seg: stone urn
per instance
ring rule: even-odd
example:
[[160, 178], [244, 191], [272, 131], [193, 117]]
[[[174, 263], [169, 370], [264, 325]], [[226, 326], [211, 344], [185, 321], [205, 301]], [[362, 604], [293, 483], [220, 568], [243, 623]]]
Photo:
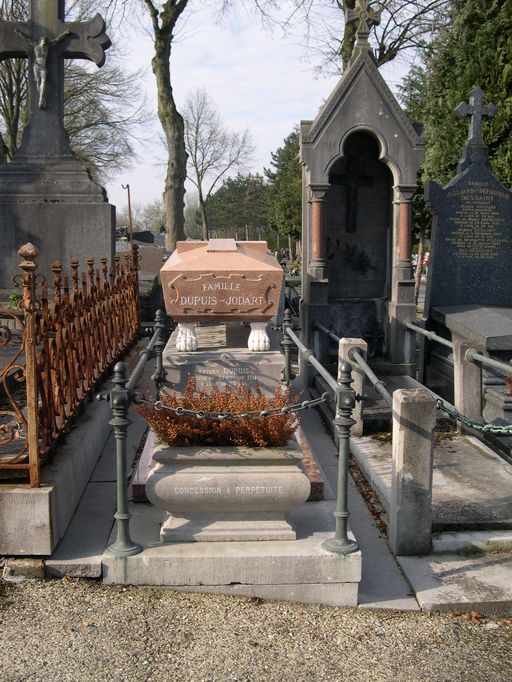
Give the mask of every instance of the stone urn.
[[310, 493], [310, 482], [301, 467], [302, 453], [295, 440], [291, 440], [286, 446], [257, 448], [237, 446], [175, 447], [156, 445], [146, 485], [146, 494], [151, 503], [170, 514], [161, 527], [160, 537], [163, 542], [288, 540], [296, 539], [295, 531], [285, 517], [289, 512], [306, 501]]

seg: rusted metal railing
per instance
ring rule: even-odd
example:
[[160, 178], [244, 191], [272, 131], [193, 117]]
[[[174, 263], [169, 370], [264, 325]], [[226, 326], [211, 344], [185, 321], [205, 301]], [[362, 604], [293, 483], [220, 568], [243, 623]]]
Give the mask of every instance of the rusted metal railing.
[[[97, 383], [138, 335], [140, 326], [138, 291], [138, 247], [134, 245], [131, 253], [125, 254], [124, 263], [118, 255], [110, 268], [105, 257], [101, 259], [101, 267], [96, 269], [93, 259], [88, 259], [86, 272], [79, 274], [79, 262], [74, 258], [70, 264], [71, 276], [63, 275], [62, 263], [55, 261], [52, 265], [52, 287], [37, 272], [37, 249], [29, 243], [19, 249], [23, 274], [14, 278], [17, 285], [22, 287], [20, 312], [0, 311], [0, 349], [13, 342], [12, 326], [17, 326], [22, 336], [19, 346], [1, 371], [3, 408], [0, 403], [0, 469], [28, 475], [31, 488], [39, 486], [40, 468], [54, 445], [89, 398]], [[13, 394], [12, 383], [25, 381], [25, 395]]]

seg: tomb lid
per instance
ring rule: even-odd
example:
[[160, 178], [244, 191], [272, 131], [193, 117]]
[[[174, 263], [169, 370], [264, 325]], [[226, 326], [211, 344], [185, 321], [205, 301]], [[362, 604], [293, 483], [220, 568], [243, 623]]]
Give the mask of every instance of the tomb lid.
[[170, 271], [197, 270], [220, 270], [224, 271], [231, 270], [235, 272], [246, 269], [255, 270], [274, 271], [282, 275], [283, 271], [276, 258], [269, 252], [266, 241], [251, 241], [237, 242], [233, 239], [211, 239], [207, 241], [189, 241], [177, 242], [176, 249], [163, 267], [161, 272]]
[[483, 350], [494, 351], [501, 351], [512, 350], [512, 308], [492, 306], [467, 305], [451, 306], [437, 307], [432, 310], [432, 318], [446, 326], [453, 334], [474, 344]]

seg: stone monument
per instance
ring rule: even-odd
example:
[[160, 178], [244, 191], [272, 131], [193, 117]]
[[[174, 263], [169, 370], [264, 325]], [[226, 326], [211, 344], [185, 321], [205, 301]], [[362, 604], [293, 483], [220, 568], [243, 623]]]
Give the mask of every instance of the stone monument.
[[237, 242], [232, 239], [211, 239], [207, 242], [178, 242], [176, 250], [161, 269], [161, 279], [167, 313], [179, 324], [163, 353], [170, 384], [180, 393], [184, 388], [189, 376], [195, 376], [198, 387], [223, 389], [226, 385], [236, 390], [241, 380], [249, 386], [258, 385], [264, 394], [273, 394], [283, 368], [283, 357], [280, 351], [280, 340], [277, 333], [268, 328], [268, 322], [278, 314], [283, 282], [283, 270], [268, 250], [265, 242]]
[[111, 45], [100, 14], [86, 22], [65, 22], [64, 0], [31, 0], [29, 20], [25, 22], [0, 21], [0, 59], [27, 57], [29, 61], [28, 80], [28, 98], [29, 118], [20, 148], [11, 162], [0, 166], [0, 233], [2, 241], [0, 260], [0, 288], [10, 288], [18, 263], [17, 248], [28, 240], [37, 246], [40, 254], [40, 272], [51, 273], [51, 263], [58, 258], [65, 267], [74, 256], [84, 263], [87, 257], [95, 257], [98, 264], [101, 256], [113, 257], [114, 241], [114, 207], [109, 204], [104, 189], [97, 184], [71, 151], [64, 125], [64, 59], [88, 59], [101, 67], [105, 60], [105, 51]]
[[248, 321], [252, 325], [247, 347], [252, 351], [269, 351], [270, 343], [266, 328], [268, 321], [277, 313], [283, 281], [283, 270], [277, 261], [268, 251], [266, 242], [237, 242], [233, 239], [211, 239], [207, 242], [178, 242], [176, 249], [161, 270], [162, 283], [167, 312], [178, 322], [177, 351], [196, 351], [197, 343], [194, 327], [194, 322], [211, 320], [231, 322], [236, 321]]
[[[443, 189], [433, 181], [426, 184], [425, 195], [434, 215], [431, 243], [431, 258], [428, 272], [424, 320], [425, 326], [447, 339], [475, 347], [481, 352], [502, 361], [512, 360], [512, 281], [510, 274], [512, 259], [512, 192], [503, 186], [493, 174], [488, 163], [488, 149], [483, 140], [482, 131], [482, 116], [493, 116], [496, 110], [492, 104], [483, 105], [484, 94], [478, 86], [469, 93], [469, 103], [461, 103], [455, 111], [460, 116], [470, 116], [469, 134], [456, 175]], [[453, 401], [453, 357], [449, 349], [434, 343], [425, 343], [425, 378], [428, 385], [448, 400]], [[487, 404], [484, 410], [492, 418], [512, 416], [512, 401], [503, 392], [504, 376], [485, 369], [483, 375], [483, 390]]]
[[[269, 253], [265, 242], [237, 242], [233, 239], [211, 239], [207, 242], [178, 242], [176, 250], [162, 268], [161, 277], [167, 313], [179, 324], [164, 352], [164, 365], [171, 388], [181, 394], [190, 376], [196, 378], [196, 388], [239, 391], [241, 382], [250, 387], [258, 386], [264, 394], [273, 395], [281, 379], [283, 357], [273, 335], [267, 332], [267, 322], [278, 313], [284, 271]], [[310, 483], [301, 468], [302, 452], [295, 441], [286, 446], [273, 448], [224, 447], [209, 446], [182, 448], [155, 447], [146, 486], [146, 495], [153, 504], [169, 513], [161, 529], [160, 539], [167, 542], [279, 540], [295, 540], [296, 534], [285, 515], [307, 500], [310, 492]]]
[[[306, 346], [314, 346], [313, 329], [317, 321], [329, 327], [340, 337], [362, 337], [367, 341], [369, 355], [387, 357], [399, 372], [411, 372], [413, 359], [406, 351], [404, 321], [415, 319], [411, 258], [411, 199], [416, 187], [417, 171], [423, 160], [423, 143], [418, 133], [409, 121], [378, 71], [368, 40], [370, 24], [378, 22], [378, 12], [373, 11], [366, 0], [358, 0], [354, 11], [349, 12], [347, 19], [357, 23], [357, 39], [352, 57], [340, 81], [313, 121], [302, 121], [300, 128], [300, 155], [304, 170], [303, 219], [303, 286], [302, 325]], [[322, 360], [323, 349], [314, 347]]]

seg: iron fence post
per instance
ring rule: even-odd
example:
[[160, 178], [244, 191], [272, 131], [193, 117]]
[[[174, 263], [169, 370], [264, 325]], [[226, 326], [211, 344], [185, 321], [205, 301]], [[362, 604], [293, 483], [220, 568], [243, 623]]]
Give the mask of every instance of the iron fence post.
[[30, 487], [39, 487], [40, 483], [39, 430], [39, 395], [37, 357], [36, 346], [37, 342], [36, 317], [36, 271], [38, 266], [36, 260], [39, 251], [33, 244], [27, 243], [19, 249], [18, 254], [23, 260], [20, 266], [23, 271], [22, 285], [23, 289], [22, 308], [24, 312], [24, 322], [23, 339], [25, 355], [25, 368], [27, 411], [26, 420], [30, 483]]
[[163, 353], [166, 343], [166, 332], [165, 317], [162, 309], [157, 309], [155, 317], [155, 322], [154, 329], [158, 332], [155, 346], [156, 360], [155, 371], [151, 377], [151, 380], [155, 382], [155, 390], [156, 398], [160, 399], [160, 391], [167, 374], [163, 366]]
[[291, 350], [294, 346], [294, 343], [287, 333], [287, 329], [292, 327], [292, 312], [290, 308], [287, 308], [284, 313], [283, 328], [283, 338], [281, 344], [284, 354], [284, 366], [282, 371], [283, 381], [286, 385], [290, 385], [291, 381], [296, 377], [292, 371]]
[[117, 523], [117, 536], [115, 542], [107, 548], [107, 552], [115, 556], [125, 557], [141, 553], [142, 547], [138, 544], [133, 542], [130, 537], [129, 522], [131, 515], [128, 509], [126, 450], [127, 430], [131, 420], [127, 417], [130, 404], [130, 393], [127, 387], [126, 366], [123, 362], [115, 364], [113, 381], [114, 385], [110, 393], [110, 401], [113, 417], [109, 423], [113, 428], [116, 445], [117, 493], [117, 510], [114, 516]]
[[339, 453], [336, 509], [334, 514], [336, 524], [335, 537], [325, 541], [322, 545], [326, 550], [340, 554], [347, 554], [359, 550], [356, 542], [348, 538], [348, 464], [350, 445], [350, 428], [357, 422], [350, 416], [355, 406], [355, 392], [351, 387], [352, 379], [351, 372], [352, 368], [350, 363], [344, 361], [339, 367], [338, 385], [336, 392], [336, 414], [334, 422], [336, 431], [339, 441]]

